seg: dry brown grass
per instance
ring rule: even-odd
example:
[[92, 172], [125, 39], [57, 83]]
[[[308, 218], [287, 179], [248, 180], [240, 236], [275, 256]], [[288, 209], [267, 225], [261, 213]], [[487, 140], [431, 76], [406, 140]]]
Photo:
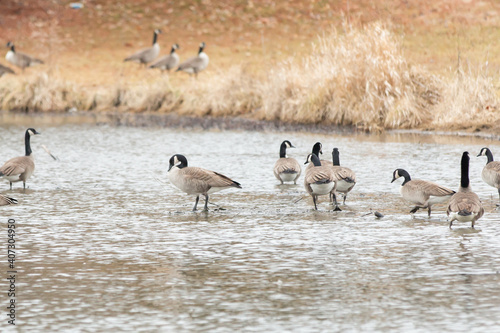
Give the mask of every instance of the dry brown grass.
[[[296, 123], [319, 123], [352, 126], [371, 131], [398, 128], [475, 128], [484, 127], [500, 121], [496, 83], [487, 66], [475, 67], [467, 63], [460, 65], [456, 74], [441, 77], [409, 63], [402, 47], [402, 43], [389, 28], [378, 22], [359, 29], [349, 29], [344, 33], [333, 31], [318, 38], [307, 55], [293, 57], [278, 63], [270, 61], [261, 66], [261, 71], [249, 70], [254, 64], [233, 66], [226, 68], [213, 68], [200, 74], [197, 80], [173, 74], [171, 79], [157, 72], [122, 65], [113, 73], [114, 83], [92, 85], [60, 78], [56, 70], [50, 70], [46, 73], [39, 68], [31, 75], [6, 76], [0, 80], [0, 105], [3, 110], [47, 111], [63, 112], [72, 109], [91, 111], [152, 112], [164, 113], [175, 112], [185, 115], [204, 116], [244, 116], [249, 118]], [[126, 80], [133, 73], [135, 80]]]
[[388, 128], [412, 128], [430, 120], [429, 106], [435, 103], [438, 95], [435, 77], [418, 68], [411, 67], [406, 61], [399, 43], [390, 31], [378, 23], [361, 30], [351, 30], [345, 34], [334, 32], [319, 39], [310, 55], [303, 59], [293, 59], [283, 63], [271, 72], [269, 83], [265, 92], [262, 116], [270, 120], [277, 119], [290, 122], [323, 123], [346, 125], [353, 125], [364, 129], [373, 130]]
[[480, 66], [474, 66], [468, 63], [458, 65], [458, 69], [443, 85], [441, 102], [435, 107], [434, 112], [433, 126], [440, 129], [473, 129], [488, 128], [493, 126], [493, 124], [500, 121], [498, 90], [495, 86], [495, 81], [491, 75], [487, 64]]

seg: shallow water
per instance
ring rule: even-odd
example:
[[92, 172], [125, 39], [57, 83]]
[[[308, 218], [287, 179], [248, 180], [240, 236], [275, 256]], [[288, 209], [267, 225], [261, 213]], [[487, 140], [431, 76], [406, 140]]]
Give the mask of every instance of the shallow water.
[[[20, 205], [0, 208], [4, 236], [8, 217], [17, 222], [18, 330], [25, 332], [45, 331], [130, 332], [326, 331], [443, 332], [491, 332], [500, 327], [500, 213], [493, 208], [499, 200], [495, 190], [482, 182], [480, 175], [486, 157], [475, 158], [481, 147], [488, 146], [500, 156], [499, 142], [439, 136], [397, 135], [325, 135], [302, 133], [231, 132], [62, 124], [54, 127], [44, 123], [38, 130], [44, 133], [31, 139], [36, 158], [36, 171], [25, 193], [19, 183], [9, 192], [7, 181], [0, 182], [0, 192], [19, 199]], [[341, 164], [356, 170], [358, 182], [339, 212], [332, 212], [325, 197], [320, 199], [319, 211], [313, 211], [312, 200], [306, 196], [301, 177], [298, 185], [279, 186], [271, 171], [283, 139], [289, 139], [297, 148], [288, 152], [302, 164], [315, 141], [323, 142], [324, 159], [330, 159], [332, 147], [339, 147]], [[486, 212], [474, 231], [469, 224], [457, 224], [450, 231], [443, 206], [436, 206], [429, 220], [425, 210], [410, 216], [411, 206], [400, 199], [398, 184], [391, 184], [393, 169], [404, 168], [415, 178], [431, 180], [456, 190], [460, 176], [459, 158], [464, 150], [471, 152], [471, 183], [485, 204]], [[169, 185], [167, 176], [168, 160], [173, 153], [184, 153], [191, 165], [218, 171], [241, 183], [244, 189], [228, 190], [211, 195], [210, 213], [192, 213], [194, 199]], [[0, 162], [23, 153], [24, 125], [0, 126]], [[45, 145], [61, 160], [53, 161], [40, 145]], [[386, 215], [381, 220], [367, 214], [373, 209]], [[6, 292], [2, 292], [2, 309], [7, 303]], [[7, 269], [2, 259], [2, 282]], [[8, 326], [3, 312], [2, 330]]]

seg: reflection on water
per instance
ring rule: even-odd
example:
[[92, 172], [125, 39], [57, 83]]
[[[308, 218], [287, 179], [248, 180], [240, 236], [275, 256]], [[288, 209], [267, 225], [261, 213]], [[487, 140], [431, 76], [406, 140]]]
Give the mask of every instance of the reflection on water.
[[[405, 168], [413, 177], [431, 180], [452, 188], [458, 188], [461, 152], [468, 150], [473, 156], [486, 144], [500, 155], [499, 144], [476, 139], [405, 136], [345, 136], [298, 133], [229, 132], [78, 125], [32, 125], [43, 134], [32, 141], [36, 157], [36, 171], [25, 193], [15, 183], [15, 190], [8, 191], [8, 182], [0, 182], [0, 192], [18, 198], [20, 205], [0, 209], [5, 231], [7, 218], [15, 218], [18, 224], [19, 326], [25, 331], [73, 331], [76, 327], [90, 331], [172, 332], [219, 331], [416, 331], [491, 332], [499, 327], [500, 290], [500, 213], [494, 210], [498, 194], [479, 179], [485, 158], [471, 158], [471, 179], [473, 187], [483, 200], [487, 212], [473, 231], [466, 223], [449, 230], [443, 205], [436, 207], [430, 220], [424, 210], [413, 217], [407, 213], [412, 207], [401, 200], [397, 184], [390, 184], [394, 168]], [[323, 142], [324, 159], [330, 158], [332, 147], [339, 147], [341, 163], [357, 172], [358, 183], [340, 212], [332, 212], [324, 197], [320, 199], [319, 211], [314, 211], [311, 199], [305, 195], [301, 179], [298, 186], [278, 186], [271, 170], [283, 139], [289, 139], [297, 148], [288, 152], [302, 163], [316, 140]], [[191, 165], [218, 171], [241, 183], [244, 189], [219, 192], [211, 196], [212, 210], [221, 207], [226, 210], [192, 213], [194, 197], [183, 194], [169, 184], [166, 175], [169, 157], [175, 153], [185, 154]], [[22, 154], [24, 126], [0, 126], [1, 161]], [[55, 161], [40, 148], [45, 144], [61, 161]], [[381, 220], [367, 214], [372, 208], [386, 215]]]

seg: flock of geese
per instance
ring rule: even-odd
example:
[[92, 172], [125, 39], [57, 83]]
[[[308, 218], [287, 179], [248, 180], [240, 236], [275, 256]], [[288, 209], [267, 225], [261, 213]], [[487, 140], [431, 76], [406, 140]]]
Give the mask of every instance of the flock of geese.
[[[461, 181], [457, 192], [429, 181], [413, 179], [405, 169], [396, 169], [393, 173], [392, 183], [399, 178], [404, 178], [400, 190], [402, 197], [416, 206], [409, 213], [414, 213], [421, 209], [427, 209], [430, 217], [432, 205], [449, 201], [446, 212], [450, 219], [450, 229], [454, 221], [465, 222], [470, 222], [473, 229], [475, 222], [484, 215], [484, 209], [478, 195], [472, 191], [469, 178], [469, 152], [463, 152], [461, 160]], [[315, 209], [317, 210], [318, 197], [328, 195], [331, 203], [334, 207], [334, 211], [341, 211], [337, 198], [339, 193], [343, 195], [343, 202], [344, 206], [348, 194], [354, 187], [356, 183], [356, 176], [354, 171], [340, 165], [340, 154], [338, 148], [334, 148], [332, 152], [332, 160], [323, 160], [318, 157], [322, 153], [322, 143], [316, 142], [313, 147], [304, 164], [308, 164], [305, 170], [304, 185], [306, 192], [312, 197]], [[197, 206], [201, 195], [205, 197], [204, 211], [208, 211], [209, 194], [229, 188], [241, 188], [241, 184], [217, 172], [211, 171], [198, 167], [189, 167], [186, 156], [179, 154], [174, 154], [169, 160], [168, 177], [171, 183], [185, 193], [196, 196], [193, 212], [197, 210]], [[14, 182], [23, 182], [23, 188], [26, 188], [26, 182], [34, 172], [35, 166], [30, 143], [31, 136], [41, 134], [33, 128], [28, 128], [25, 133], [25, 155], [10, 159], [0, 167], [0, 177], [9, 181], [11, 191]], [[294, 147], [288, 139], [280, 144], [279, 158], [276, 162], [273, 169], [274, 176], [279, 180], [281, 184], [292, 182], [296, 184], [302, 172], [301, 166], [297, 160], [287, 156], [287, 149]], [[481, 149], [477, 156], [487, 156], [487, 162], [482, 172], [482, 179], [489, 185], [496, 188], [500, 197], [500, 162], [494, 161], [492, 152], [486, 147]], [[0, 194], [0, 206], [17, 204], [17, 200]]]
[[[432, 205], [449, 201], [446, 212], [449, 217], [450, 229], [454, 221], [465, 222], [470, 222], [473, 229], [477, 220], [483, 216], [484, 209], [478, 195], [472, 191], [469, 178], [469, 152], [463, 152], [461, 160], [461, 181], [457, 192], [429, 181], [412, 179], [408, 172], [402, 169], [395, 169], [391, 183], [400, 177], [404, 178], [400, 191], [403, 198], [416, 206], [409, 213], [414, 213], [421, 209], [427, 209], [430, 217]], [[340, 166], [339, 148], [334, 148], [332, 152], [332, 161], [320, 159], [318, 154], [322, 154], [322, 144], [318, 141], [313, 147], [304, 164], [309, 164], [305, 170], [304, 185], [306, 191], [312, 198], [316, 210], [319, 196], [328, 195], [335, 212], [340, 210], [336, 195], [342, 194], [344, 206], [348, 194], [356, 184], [356, 173], [347, 167]], [[168, 176], [171, 183], [184, 192], [191, 195], [197, 195], [193, 211], [196, 211], [200, 195], [205, 197], [204, 211], [208, 210], [207, 206], [210, 194], [228, 188], [242, 188], [239, 183], [219, 173], [196, 167], [189, 167], [186, 157], [176, 153], [169, 160]], [[274, 175], [281, 183], [290, 182], [296, 184], [302, 172], [302, 168], [297, 160], [287, 156], [287, 148], [295, 148], [290, 141], [286, 140], [281, 143], [279, 157], [274, 166]], [[482, 172], [482, 179], [489, 185], [496, 188], [500, 196], [500, 162], [494, 161], [493, 156], [489, 148], [482, 148], [478, 156], [487, 156], [487, 163]]]
[[[208, 65], [209, 61], [209, 57], [204, 51], [206, 45], [203, 41], [199, 47], [198, 54], [179, 64], [180, 60], [176, 51], [180, 48], [178, 44], [173, 44], [170, 53], [155, 60], [160, 55], [160, 46], [157, 40], [161, 30], [155, 29], [154, 33], [152, 46], [138, 51], [123, 60], [126, 61], [137, 62], [149, 68], [157, 68], [162, 71], [169, 71], [177, 67], [176, 71], [183, 71], [191, 75], [194, 74], [196, 78], [198, 73], [204, 70]], [[6, 45], [9, 49], [5, 57], [8, 62], [20, 68], [24, 72], [25, 68], [45, 63], [43, 61], [32, 56], [16, 51], [14, 44], [10, 40]], [[0, 77], [6, 74], [16, 74], [11, 68], [0, 64]]]
[[[409, 213], [415, 213], [420, 209], [426, 209], [430, 217], [432, 205], [449, 201], [446, 213], [450, 218], [450, 229], [454, 221], [465, 222], [470, 222], [473, 229], [476, 222], [484, 213], [484, 209], [478, 195], [472, 191], [469, 179], [469, 152], [462, 153], [460, 185], [457, 192], [427, 180], [413, 179], [405, 169], [395, 169], [391, 183], [400, 178], [405, 178], [400, 187], [401, 196], [415, 206]], [[344, 198], [344, 206], [348, 194], [356, 184], [356, 173], [348, 168], [340, 165], [340, 153], [338, 148], [333, 148], [331, 161], [319, 159], [319, 155], [323, 153], [321, 142], [316, 142], [313, 147], [304, 164], [309, 164], [305, 170], [304, 185], [307, 193], [312, 197], [316, 211], [319, 196], [328, 195], [331, 203], [334, 207], [334, 211], [341, 211], [336, 197], [340, 193]], [[208, 211], [208, 203], [209, 195], [215, 192], [229, 188], [241, 188], [241, 184], [217, 172], [197, 167], [189, 167], [186, 156], [179, 154], [175, 154], [169, 159], [168, 177], [171, 183], [185, 193], [197, 196], [192, 211], [196, 211], [201, 194], [205, 197], [204, 211]], [[31, 144], [31, 136], [41, 134], [33, 128], [27, 128], [24, 137], [25, 155], [12, 158], [3, 164], [0, 168], [0, 177], [9, 181], [10, 191], [14, 182], [23, 182], [23, 188], [26, 189], [26, 182], [31, 176], [35, 170], [35, 163], [32, 155]], [[281, 143], [279, 154], [279, 158], [274, 165], [273, 174], [283, 184], [289, 182], [296, 184], [302, 172], [302, 168], [297, 160], [287, 156], [287, 149], [295, 148], [290, 141], [286, 140]], [[500, 162], [494, 161], [490, 148], [484, 147], [477, 156], [486, 156], [487, 162], [481, 174], [482, 179], [489, 185], [496, 188], [500, 199]], [[18, 204], [16, 199], [0, 194], [0, 206]]]

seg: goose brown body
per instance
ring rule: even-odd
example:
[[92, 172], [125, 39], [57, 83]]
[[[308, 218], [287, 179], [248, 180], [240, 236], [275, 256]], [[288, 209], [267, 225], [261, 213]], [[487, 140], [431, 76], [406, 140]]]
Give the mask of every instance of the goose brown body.
[[290, 141], [286, 140], [281, 143], [280, 149], [280, 158], [276, 162], [273, 169], [274, 176], [283, 184], [285, 182], [291, 182], [293, 181], [295, 185], [298, 178], [299, 178], [302, 171], [300, 165], [296, 159], [287, 157], [286, 152], [286, 148], [294, 148]]
[[392, 182], [394, 182], [397, 178], [402, 177], [405, 179], [400, 188], [400, 193], [405, 200], [415, 205], [415, 206], [409, 213], [415, 213], [421, 208], [427, 208], [429, 217], [431, 214], [431, 208], [433, 204], [447, 202], [456, 192], [433, 182], [417, 179], [412, 179], [407, 171], [403, 169], [396, 169], [393, 174], [393, 178]]
[[497, 189], [500, 198], [500, 161], [494, 161], [493, 156], [489, 148], [484, 147], [486, 148], [482, 148], [478, 156], [487, 156], [487, 163], [483, 169], [481, 175], [484, 182], [493, 187]]
[[196, 210], [199, 199], [199, 195], [204, 195], [206, 199], [204, 209], [208, 211], [208, 202], [209, 194], [225, 189], [233, 187], [237, 188], [241, 188], [241, 185], [226, 176], [216, 172], [197, 167], [188, 167], [187, 160], [183, 155], [177, 154], [171, 157], [168, 174], [169, 179], [171, 183], [184, 192], [193, 195], [197, 195], [195, 205], [192, 211]]

